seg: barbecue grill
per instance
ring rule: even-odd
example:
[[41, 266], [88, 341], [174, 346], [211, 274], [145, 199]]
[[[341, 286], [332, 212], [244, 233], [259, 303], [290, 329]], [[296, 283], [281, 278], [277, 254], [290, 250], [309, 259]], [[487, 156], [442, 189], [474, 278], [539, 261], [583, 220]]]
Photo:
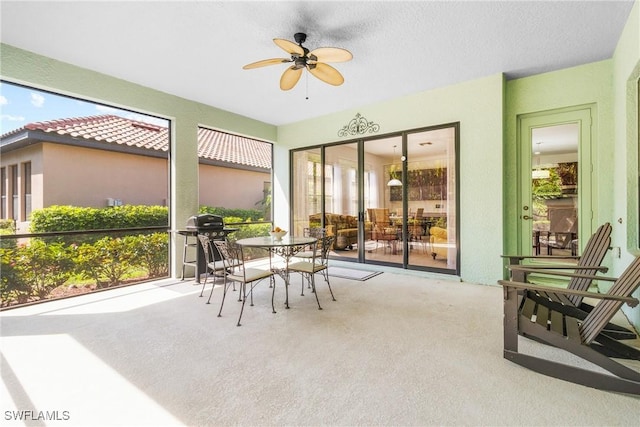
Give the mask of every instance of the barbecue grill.
[[[199, 215], [191, 216], [187, 221], [185, 234], [195, 236], [199, 234], [207, 236], [212, 240], [225, 240], [229, 234], [238, 230], [235, 228], [229, 228], [225, 227], [223, 217], [211, 214], [201, 214]], [[197, 250], [196, 273], [196, 281], [200, 282], [200, 275], [206, 272], [206, 262], [204, 250], [198, 242], [196, 245]], [[212, 245], [212, 251], [214, 260], [221, 260], [221, 257], [214, 245]]]

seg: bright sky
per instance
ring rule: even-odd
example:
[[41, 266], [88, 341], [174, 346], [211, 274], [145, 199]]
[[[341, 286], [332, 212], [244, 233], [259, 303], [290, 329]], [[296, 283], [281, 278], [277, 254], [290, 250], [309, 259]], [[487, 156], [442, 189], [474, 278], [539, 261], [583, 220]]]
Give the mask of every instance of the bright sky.
[[24, 126], [29, 123], [68, 118], [112, 114], [135, 120], [156, 124], [162, 126], [168, 126], [167, 120], [132, 112], [94, 103], [52, 94], [52, 93], [24, 87], [0, 81], [0, 135]]

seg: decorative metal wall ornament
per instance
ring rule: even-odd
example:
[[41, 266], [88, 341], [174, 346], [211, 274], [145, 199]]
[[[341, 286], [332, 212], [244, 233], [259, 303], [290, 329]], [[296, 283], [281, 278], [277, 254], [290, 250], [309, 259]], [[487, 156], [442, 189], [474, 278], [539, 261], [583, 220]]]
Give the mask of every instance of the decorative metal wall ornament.
[[379, 125], [369, 121], [365, 118], [358, 112], [355, 117], [346, 125], [338, 131], [338, 136], [342, 137], [352, 135], [356, 135], [368, 133], [377, 133], [380, 129]]

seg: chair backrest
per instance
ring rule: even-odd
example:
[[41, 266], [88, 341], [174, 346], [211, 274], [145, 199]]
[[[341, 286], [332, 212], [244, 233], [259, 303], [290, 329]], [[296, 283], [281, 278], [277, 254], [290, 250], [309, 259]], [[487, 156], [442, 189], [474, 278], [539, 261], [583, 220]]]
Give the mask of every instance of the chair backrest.
[[[623, 303], [622, 301], [608, 300], [601, 300], [586, 317], [580, 327], [580, 333], [584, 343], [589, 344], [593, 341], [621, 307]], [[632, 293], [640, 287], [640, 257], [636, 257], [619, 278], [615, 282], [607, 294], [627, 297], [631, 297]]]
[[242, 248], [232, 244], [225, 240], [214, 240], [213, 243], [218, 251], [222, 260], [225, 269], [231, 271], [237, 268], [244, 269]]
[[423, 215], [424, 209], [425, 208], [418, 208], [416, 211], [416, 213], [414, 219], [421, 219]]
[[304, 228], [303, 232], [303, 236], [306, 237], [323, 238], [326, 234], [326, 230], [325, 228], [317, 227], [311, 227], [307, 228]]
[[374, 214], [374, 224], [383, 227], [389, 226], [390, 222], [389, 209], [387, 208], [374, 208], [372, 210]]
[[202, 234], [198, 234], [197, 237], [204, 252], [205, 256], [206, 263], [208, 264], [213, 261], [212, 256], [211, 239], [207, 236]]
[[[600, 266], [611, 244], [611, 236], [612, 229], [611, 224], [607, 222], [599, 227], [593, 235], [589, 239], [579, 260], [578, 267], [583, 266]], [[592, 279], [582, 278], [572, 278], [568, 286], [570, 289], [579, 290], [587, 290], [591, 284]], [[576, 307], [581, 304], [583, 297], [573, 295], [568, 298]], [[590, 275], [595, 275], [596, 271], [591, 269], [587, 270], [578, 268], [575, 274]]]
[[318, 245], [320, 245], [320, 263], [326, 266], [328, 263], [328, 259], [330, 250], [337, 236], [331, 235], [333, 236], [326, 236], [318, 241]]

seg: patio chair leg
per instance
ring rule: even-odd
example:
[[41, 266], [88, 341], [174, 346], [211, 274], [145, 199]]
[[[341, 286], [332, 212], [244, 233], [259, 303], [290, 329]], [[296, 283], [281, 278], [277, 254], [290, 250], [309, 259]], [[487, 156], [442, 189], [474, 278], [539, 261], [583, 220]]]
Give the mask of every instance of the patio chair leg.
[[223, 295], [220, 307], [219, 312], [217, 317], [221, 317], [221, 313], [228, 289], [229, 284], [228, 286], [225, 279], [225, 283], [223, 285]]
[[242, 304], [238, 320], [237, 325], [238, 327], [241, 326], [241, 318], [243, 314], [243, 311], [246, 300], [246, 283], [242, 283], [241, 286], [241, 293], [245, 294], [244, 295], [244, 298], [242, 298]]
[[336, 300], [332, 291], [332, 289], [330, 285], [328, 274], [328, 269], [323, 270], [323, 274], [325, 281], [327, 284], [330, 291], [331, 296], [333, 301], [337, 301]]
[[[212, 282], [212, 286], [210, 292], [210, 294], [207, 301], [207, 304], [210, 304], [211, 296], [212, 298], [213, 291], [215, 287], [215, 283]], [[203, 289], [201, 290], [204, 290], [204, 286], [203, 284]], [[205, 282], [206, 284], [206, 280], [205, 278]], [[202, 297], [202, 292], [201, 295]]]
[[[208, 279], [208, 270], [205, 276], [205, 279], [202, 286], [200, 295], [198, 296], [203, 297], [203, 293]], [[213, 282], [212, 285], [213, 287]]]
[[276, 312], [274, 304], [275, 288], [275, 280], [274, 276], [271, 276], [269, 280], [270, 280], [270, 287], [272, 287], [272, 313], [274, 313], [275, 315]]

